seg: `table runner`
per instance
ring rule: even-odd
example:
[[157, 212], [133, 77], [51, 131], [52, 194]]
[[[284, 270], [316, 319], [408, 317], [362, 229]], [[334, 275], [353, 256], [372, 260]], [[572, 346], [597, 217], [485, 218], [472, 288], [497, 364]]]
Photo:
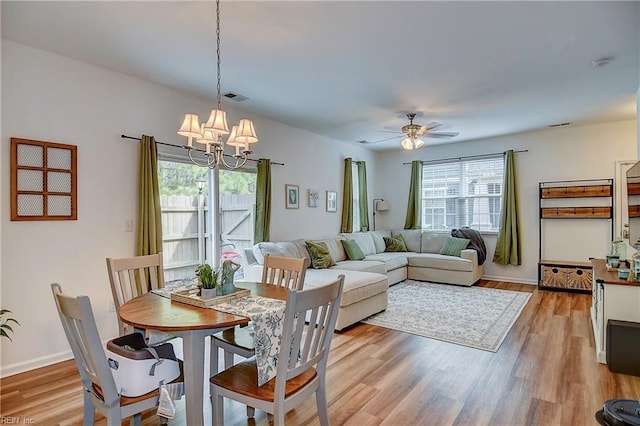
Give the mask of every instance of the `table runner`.
[[[213, 306], [208, 308], [249, 318], [253, 324], [254, 330], [256, 361], [258, 372], [258, 386], [261, 386], [276, 376], [278, 354], [282, 335], [283, 319], [286, 306], [286, 301], [257, 296], [247, 296]], [[172, 292], [198, 288], [197, 285], [182, 285], [184, 286], [167, 287], [151, 291], [154, 293], [169, 298]]]
[[254, 330], [256, 363], [258, 370], [258, 386], [261, 386], [276, 376], [278, 355], [281, 339], [286, 301], [266, 298], [259, 296], [247, 296], [216, 305], [215, 309], [221, 311], [250, 318], [253, 324]]

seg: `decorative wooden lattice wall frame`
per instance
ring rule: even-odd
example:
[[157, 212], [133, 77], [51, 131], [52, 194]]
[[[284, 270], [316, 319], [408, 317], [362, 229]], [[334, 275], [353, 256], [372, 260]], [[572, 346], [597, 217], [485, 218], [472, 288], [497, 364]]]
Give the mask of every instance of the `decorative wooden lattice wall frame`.
[[77, 220], [77, 146], [48, 142], [11, 138], [11, 221], [57, 220]]

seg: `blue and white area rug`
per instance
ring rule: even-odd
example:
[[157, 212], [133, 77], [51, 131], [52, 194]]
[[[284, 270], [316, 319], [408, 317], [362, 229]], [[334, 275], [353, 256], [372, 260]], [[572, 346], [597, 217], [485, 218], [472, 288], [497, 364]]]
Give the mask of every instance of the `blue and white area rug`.
[[466, 287], [407, 280], [389, 288], [389, 302], [386, 310], [368, 318], [362, 322], [430, 338], [492, 352], [497, 351], [530, 298], [531, 293], [480, 287]]

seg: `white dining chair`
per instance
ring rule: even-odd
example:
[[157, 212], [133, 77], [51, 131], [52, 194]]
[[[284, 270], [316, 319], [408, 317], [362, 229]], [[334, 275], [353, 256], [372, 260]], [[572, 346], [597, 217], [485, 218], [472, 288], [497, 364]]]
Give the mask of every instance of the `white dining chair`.
[[[301, 291], [289, 290], [287, 298], [281, 344], [279, 349], [276, 377], [262, 386], [258, 386], [258, 372], [255, 358], [242, 362], [211, 377], [211, 389], [214, 425], [223, 425], [224, 421], [223, 398], [232, 399], [264, 411], [273, 415], [274, 426], [285, 425], [285, 416], [288, 411], [301, 404], [311, 395], [315, 393], [320, 424], [324, 426], [329, 425], [325, 378], [328, 357], [344, 283], [344, 275], [340, 275], [337, 279], [327, 285]], [[305, 327], [305, 318], [309, 323]]]
[[[218, 373], [219, 352], [221, 348], [224, 352], [224, 362], [225, 368], [230, 368], [234, 361], [234, 355], [238, 355], [244, 358], [251, 358], [255, 353], [253, 326], [236, 327], [214, 334], [211, 341], [210, 370], [212, 375]], [[292, 258], [272, 256], [268, 255], [264, 256], [262, 280], [261, 282], [300, 291], [303, 287], [305, 274], [310, 261], [306, 258]]]
[[[130, 425], [141, 425], [141, 413], [158, 405], [159, 395], [158, 390], [134, 398], [130, 398], [119, 395], [108, 362], [96, 324], [90, 301], [87, 296], [73, 297], [63, 294], [60, 285], [53, 283], [51, 287], [61, 322], [76, 361], [83, 387], [84, 403], [84, 412], [83, 425], [94, 425], [96, 409], [106, 417], [108, 426], [121, 426], [122, 419], [133, 416]], [[166, 419], [161, 418], [164, 424]]]
[[[119, 312], [120, 306], [135, 297], [140, 296], [152, 290], [164, 287], [163, 254], [158, 252], [158, 254], [115, 259], [107, 257], [106, 262], [116, 313]], [[130, 325], [125, 324], [118, 319], [118, 323], [120, 335], [128, 334], [134, 331]], [[161, 341], [168, 340], [172, 337], [165, 333], [155, 333], [153, 341]]]

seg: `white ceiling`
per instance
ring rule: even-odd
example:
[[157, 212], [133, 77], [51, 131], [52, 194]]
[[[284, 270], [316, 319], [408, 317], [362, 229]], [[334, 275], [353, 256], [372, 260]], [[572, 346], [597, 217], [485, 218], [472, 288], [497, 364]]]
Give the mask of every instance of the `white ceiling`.
[[[438, 130], [460, 132], [451, 143], [530, 130], [564, 122], [581, 123], [635, 118], [635, 94], [639, 86], [640, 2], [493, 2], [305, 1], [221, 1], [222, 92], [233, 92], [250, 98], [240, 103], [225, 99], [222, 104], [350, 143], [362, 140], [374, 141], [392, 136], [385, 128], [398, 129], [407, 122], [405, 112], [421, 112], [417, 124], [437, 121], [444, 123]], [[215, 6], [214, 2], [30, 2], [1, 1], [2, 38], [57, 53], [215, 100]], [[398, 139], [368, 146], [373, 149], [399, 149]], [[592, 67], [591, 60], [608, 56], [615, 60], [605, 67]], [[427, 143], [442, 143], [442, 139], [427, 139]]]

